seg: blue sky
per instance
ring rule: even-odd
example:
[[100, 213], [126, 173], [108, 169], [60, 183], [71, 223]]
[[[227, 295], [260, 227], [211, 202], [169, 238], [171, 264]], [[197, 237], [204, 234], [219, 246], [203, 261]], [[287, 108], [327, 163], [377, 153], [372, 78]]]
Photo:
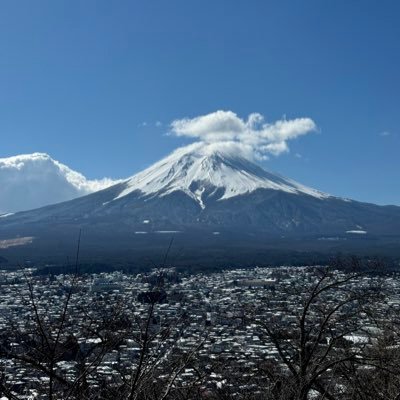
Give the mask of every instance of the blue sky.
[[269, 121], [285, 118], [309, 117], [318, 125], [318, 132], [290, 141], [290, 152], [263, 162], [265, 167], [332, 194], [383, 204], [400, 204], [400, 131], [399, 127], [400, 85], [400, 3], [396, 1], [295, 1], [164, 0], [154, 1], [22, 1], [6, 0], [1, 2], [0, 23], [0, 158], [33, 151], [45, 152], [91, 179], [107, 176], [117, 178], [130, 176], [190, 140], [165, 135], [172, 120], [188, 117], [192, 118], [219, 110], [231, 110], [243, 118], [254, 112], [261, 113]]

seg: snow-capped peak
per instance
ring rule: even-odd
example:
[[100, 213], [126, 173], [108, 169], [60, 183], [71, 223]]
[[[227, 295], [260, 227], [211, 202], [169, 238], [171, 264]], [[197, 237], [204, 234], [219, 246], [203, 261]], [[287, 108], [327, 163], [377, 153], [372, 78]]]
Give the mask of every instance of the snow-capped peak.
[[262, 188], [282, 191], [297, 194], [305, 194], [319, 198], [329, 197], [328, 195], [300, 184], [291, 180], [269, 172], [243, 157], [215, 150], [210, 152], [209, 148], [197, 144], [180, 148], [165, 158], [127, 180], [125, 189], [115, 199], [121, 198], [135, 191], [139, 191], [146, 195], [156, 195], [163, 196], [176, 191], [182, 191], [194, 199], [204, 208], [203, 197], [203, 192], [215, 192], [222, 189], [219, 199], [222, 200], [254, 191]]

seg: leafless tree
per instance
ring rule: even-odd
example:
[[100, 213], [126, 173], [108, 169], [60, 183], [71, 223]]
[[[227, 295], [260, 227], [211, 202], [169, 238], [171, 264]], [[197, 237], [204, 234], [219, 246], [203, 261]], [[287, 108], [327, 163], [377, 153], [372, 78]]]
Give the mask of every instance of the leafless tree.
[[[31, 389], [38, 390], [41, 399], [86, 400], [99, 399], [148, 399], [161, 400], [173, 398], [182, 398], [197, 390], [203, 376], [199, 371], [183, 383], [180, 377], [188, 367], [197, 372], [196, 356], [205, 339], [205, 334], [192, 338], [191, 343], [182, 344], [190, 319], [183, 309], [173, 316], [166, 316], [161, 313], [163, 292], [163, 279], [158, 279], [151, 291], [145, 291], [142, 296], [143, 304], [138, 304], [137, 294], [128, 293], [118, 296], [105, 292], [91, 297], [81, 285], [77, 268], [75, 273], [59, 283], [59, 295], [49, 303], [49, 297], [42, 294], [47, 282], [35, 285], [38, 278], [26, 275], [26, 286], [20, 294], [25, 304], [25, 321], [21, 315], [9, 320], [9, 329], [3, 333], [0, 343], [0, 357], [11, 361], [32, 378]], [[0, 376], [0, 391], [11, 399], [20, 399], [22, 394], [8, 385], [7, 375]], [[121, 348], [128, 344], [135, 350], [131, 357], [119, 360]], [[61, 366], [66, 363], [70, 366], [66, 371]], [[39, 382], [38, 377], [46, 378]]]
[[383, 301], [383, 292], [380, 280], [369, 276], [360, 266], [357, 260], [353, 259], [353, 271], [344, 273], [329, 267], [308, 268], [288, 287], [280, 291], [284, 296], [272, 296], [259, 307], [253, 310], [254, 320], [260, 327], [260, 334], [277, 354], [277, 363], [270, 363], [269, 367], [262, 369], [268, 381], [268, 398], [279, 399], [306, 400], [312, 393], [313, 398], [329, 399], [346, 398], [346, 392], [354, 383], [349, 381], [348, 368], [359, 368], [361, 362], [368, 362], [363, 357], [373, 338], [374, 333], [378, 332], [377, 323], [374, 312], [378, 303]]
[[[345, 268], [338, 262], [329, 267], [298, 268], [295, 279], [278, 280], [279, 290], [265, 289], [262, 302], [242, 305], [243, 311], [231, 317], [244, 330], [249, 323], [269, 350], [269, 354], [256, 360], [253, 355], [239, 365], [232, 352], [206, 360], [199, 355], [206, 345], [210, 348], [216, 338], [209, 338], [206, 329], [201, 331], [188, 314], [183, 300], [173, 314], [165, 312], [166, 278], [162, 268], [146, 280], [147, 287], [141, 293], [125, 292], [121, 294], [112, 292], [88, 293], [77, 272], [59, 281], [59, 295], [50, 304], [45, 294], [46, 280], [37, 286], [38, 278], [26, 275], [26, 286], [19, 295], [25, 300], [25, 322], [20, 317], [9, 321], [9, 329], [0, 336], [0, 358], [10, 360], [32, 379], [31, 389], [37, 389], [41, 399], [102, 400], [179, 400], [187, 399], [238, 400], [303, 400], [312, 399], [400, 400], [400, 323], [397, 305], [386, 301], [391, 295], [380, 277], [363, 268], [358, 259], [352, 259]], [[0, 376], [0, 393], [11, 399], [21, 399], [22, 392], [9, 385], [6, 369]], [[236, 329], [233, 322], [227, 321], [226, 327], [220, 330], [224, 335]], [[38, 382], [37, 377], [47, 378]]]

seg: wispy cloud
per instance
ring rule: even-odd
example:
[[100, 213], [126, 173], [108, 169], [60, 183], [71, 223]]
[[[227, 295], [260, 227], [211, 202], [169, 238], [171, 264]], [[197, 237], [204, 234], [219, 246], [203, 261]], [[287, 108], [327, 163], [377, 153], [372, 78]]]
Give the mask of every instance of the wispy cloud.
[[387, 137], [392, 135], [392, 133], [388, 131], [383, 131], [378, 134], [383, 137]]
[[316, 130], [316, 125], [312, 119], [308, 118], [299, 118], [288, 120], [286, 118], [270, 123], [265, 121], [265, 118], [260, 113], [252, 113], [245, 119], [240, 118], [237, 114], [231, 111], [222, 111], [221, 110], [209, 114], [190, 118], [179, 119], [172, 122], [170, 126], [171, 134], [178, 136], [190, 137], [204, 143], [206, 145], [212, 145], [216, 147], [235, 149], [255, 158], [262, 159], [268, 158], [268, 154], [276, 156], [289, 151], [288, 142], [296, 138], [310, 133]]
[[164, 124], [160, 121], [158, 120], [154, 122], [150, 122], [144, 121], [138, 124], [138, 127], [141, 128], [153, 128], [151, 127], [161, 128], [163, 125]]

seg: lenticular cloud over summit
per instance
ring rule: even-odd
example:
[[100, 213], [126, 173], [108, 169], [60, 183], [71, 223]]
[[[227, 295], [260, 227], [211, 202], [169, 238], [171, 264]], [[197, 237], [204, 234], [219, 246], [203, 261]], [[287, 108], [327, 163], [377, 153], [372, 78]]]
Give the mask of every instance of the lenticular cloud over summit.
[[110, 179], [94, 180], [88, 180], [81, 174], [71, 169], [65, 165], [53, 159], [49, 155], [42, 153], [35, 153], [5, 158], [0, 158], [0, 181], [1, 185], [0, 196], [0, 213], [8, 213], [36, 208], [43, 206], [68, 200], [94, 192], [107, 187], [117, 182]]
[[177, 136], [195, 138], [208, 145], [213, 145], [214, 148], [221, 147], [221, 149], [227, 151], [231, 148], [239, 151], [244, 155], [250, 158], [263, 159], [267, 158], [271, 154], [276, 156], [289, 151], [288, 141], [316, 130], [316, 125], [312, 119], [308, 118], [298, 118], [290, 120], [284, 119], [270, 123], [266, 122], [263, 116], [258, 113], [253, 113], [249, 115], [247, 119], [242, 119], [235, 113], [231, 111], [224, 111], [220, 110], [209, 114], [192, 118], [188, 118], [176, 120], [171, 123], [171, 133]]

